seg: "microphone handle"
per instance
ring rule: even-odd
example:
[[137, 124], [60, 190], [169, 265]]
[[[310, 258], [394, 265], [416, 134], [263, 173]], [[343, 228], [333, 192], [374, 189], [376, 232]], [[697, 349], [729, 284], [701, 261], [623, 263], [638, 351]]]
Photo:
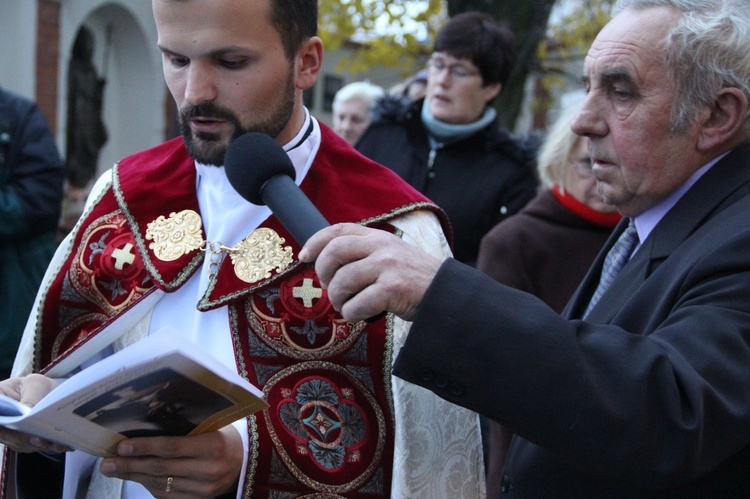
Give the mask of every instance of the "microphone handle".
[[[314, 233], [330, 225], [329, 223], [296, 184], [290, 176], [283, 174], [279, 174], [266, 181], [261, 190], [260, 195], [263, 202], [267, 205], [282, 224], [291, 234], [301, 247]], [[384, 311], [370, 318], [365, 321], [371, 323], [380, 319], [386, 315]]]
[[330, 225], [329, 223], [299, 188], [291, 177], [280, 173], [266, 181], [262, 188], [260, 195], [263, 201], [295, 239], [299, 245], [303, 246], [314, 233]]

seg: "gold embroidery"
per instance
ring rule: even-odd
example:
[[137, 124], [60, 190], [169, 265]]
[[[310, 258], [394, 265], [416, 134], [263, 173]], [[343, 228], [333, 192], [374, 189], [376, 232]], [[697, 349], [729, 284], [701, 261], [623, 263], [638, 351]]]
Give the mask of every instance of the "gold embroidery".
[[146, 239], [155, 241], [149, 244], [149, 248], [153, 250], [157, 258], [162, 261], [173, 261], [203, 246], [204, 242], [202, 235], [202, 221], [199, 214], [191, 210], [184, 210], [178, 213], [172, 212], [167, 219], [163, 215], [147, 225]]
[[288, 246], [281, 246], [286, 241], [270, 228], [259, 228], [255, 230], [236, 246], [227, 250], [232, 261], [236, 275], [245, 282], [253, 283], [272, 276], [271, 271], [275, 269], [280, 272], [287, 268], [292, 262], [292, 249]]
[[204, 240], [202, 233], [202, 221], [199, 214], [192, 210], [184, 210], [178, 213], [172, 212], [167, 219], [163, 215], [147, 225], [146, 240], [154, 241], [148, 245], [160, 261], [173, 261], [199, 248], [209, 253], [212, 267], [211, 278], [215, 277], [224, 252], [230, 255], [235, 273], [243, 282], [252, 283], [271, 277], [274, 268], [278, 273], [284, 271], [293, 261], [291, 246], [283, 246], [285, 239], [279, 236], [274, 230], [267, 228], [259, 228], [255, 230], [242, 241], [233, 247], [228, 247], [219, 242], [209, 242]]

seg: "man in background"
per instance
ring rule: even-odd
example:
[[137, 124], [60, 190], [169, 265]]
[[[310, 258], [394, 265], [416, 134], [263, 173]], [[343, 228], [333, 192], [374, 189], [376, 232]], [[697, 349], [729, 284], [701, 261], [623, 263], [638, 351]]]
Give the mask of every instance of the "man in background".
[[55, 231], [60, 215], [65, 170], [47, 122], [37, 105], [30, 100], [0, 88], [0, 376], [4, 379], [9, 376], [18, 345], [40, 283], [56, 246]]

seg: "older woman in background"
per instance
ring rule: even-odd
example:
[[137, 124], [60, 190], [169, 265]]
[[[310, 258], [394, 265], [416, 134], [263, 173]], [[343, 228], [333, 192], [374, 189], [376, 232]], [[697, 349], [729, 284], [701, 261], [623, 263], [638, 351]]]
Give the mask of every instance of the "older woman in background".
[[[518, 213], [497, 225], [484, 236], [480, 245], [477, 268], [502, 283], [534, 294], [555, 310], [561, 312], [621, 217], [614, 208], [604, 203], [597, 190], [588, 152], [588, 139], [574, 134], [570, 128], [571, 122], [582, 106], [584, 97], [580, 96], [568, 105], [550, 129], [539, 151], [537, 166], [541, 187], [536, 197]], [[486, 427], [487, 435], [488, 497], [498, 497], [503, 465], [512, 433], [497, 423], [490, 421]]]
[[500, 282], [531, 293], [539, 297], [558, 312], [562, 310], [620, 218], [614, 208], [604, 203], [596, 188], [589, 157], [587, 139], [574, 134], [570, 129], [570, 123], [582, 104], [583, 98], [577, 98], [564, 111], [551, 128], [540, 149], [537, 166], [541, 187], [536, 197], [518, 213], [499, 224], [486, 234], [481, 243], [477, 267]]
[[350, 145], [355, 145], [364, 131], [370, 123], [372, 118], [372, 109], [378, 99], [384, 95], [384, 90], [380, 87], [371, 83], [362, 81], [348, 84], [341, 88], [336, 94], [332, 103], [333, 117], [333, 130], [347, 141]]

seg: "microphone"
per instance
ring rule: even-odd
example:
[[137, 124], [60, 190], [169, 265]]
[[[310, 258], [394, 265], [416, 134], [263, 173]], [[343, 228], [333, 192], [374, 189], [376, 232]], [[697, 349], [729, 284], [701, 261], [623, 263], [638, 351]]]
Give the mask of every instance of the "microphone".
[[[225, 155], [225, 171], [231, 185], [243, 198], [256, 205], [267, 205], [282, 224], [302, 247], [315, 232], [331, 225], [294, 182], [296, 172], [288, 155], [276, 141], [265, 133], [250, 132], [240, 136], [230, 144]], [[386, 315], [385, 311], [365, 320], [369, 323], [374, 322]]]
[[331, 225], [294, 182], [296, 172], [288, 155], [278, 143], [266, 133], [250, 132], [240, 136], [229, 145], [225, 157], [225, 171], [231, 185], [243, 198], [256, 205], [267, 205], [300, 246], [304, 246], [307, 240], [317, 231]]

